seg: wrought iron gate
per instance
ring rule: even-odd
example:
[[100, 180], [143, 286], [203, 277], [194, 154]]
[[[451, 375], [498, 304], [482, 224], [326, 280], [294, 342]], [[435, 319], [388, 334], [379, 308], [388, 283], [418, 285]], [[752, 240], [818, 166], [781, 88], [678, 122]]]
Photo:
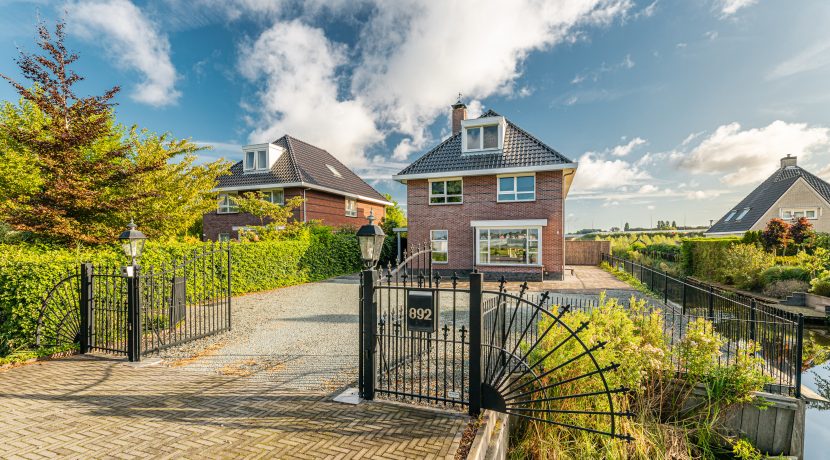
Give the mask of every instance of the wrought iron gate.
[[[600, 363], [593, 353], [604, 347], [604, 343], [592, 344], [581, 336], [589, 324], [570, 327], [564, 319], [569, 307], [552, 310], [546, 293], [533, 302], [526, 297], [527, 284], [516, 293], [507, 292], [503, 278], [496, 290], [484, 290], [482, 273], [471, 273], [468, 282], [453, 274], [448, 280], [432, 272], [430, 248], [419, 249], [396, 267], [361, 272], [361, 335], [360, 392], [363, 399], [374, 399], [376, 394], [400, 400], [467, 407], [470, 415], [477, 415], [481, 409], [491, 409], [529, 420], [554, 424], [624, 439], [631, 439], [620, 431], [619, 417], [632, 415], [616, 408], [613, 395], [628, 389], [610, 387], [605, 375], [619, 367], [614, 363]], [[571, 408], [570, 402], [579, 399], [581, 409]], [[580, 364], [579, 371], [573, 371], [575, 362]]]
[[171, 263], [143, 270], [136, 266], [131, 274], [122, 267], [104, 266], [85, 263], [72, 270], [49, 290], [43, 301], [38, 320], [36, 339], [38, 346], [59, 347], [77, 343], [80, 352], [97, 351], [126, 355], [132, 360], [139, 360], [141, 355], [161, 351], [165, 348], [231, 329], [231, 256], [229, 244], [205, 246]]

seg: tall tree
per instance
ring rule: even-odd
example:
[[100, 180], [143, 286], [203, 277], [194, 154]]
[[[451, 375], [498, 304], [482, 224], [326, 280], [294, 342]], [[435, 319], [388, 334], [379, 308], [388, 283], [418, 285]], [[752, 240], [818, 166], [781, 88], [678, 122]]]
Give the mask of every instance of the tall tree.
[[[187, 141], [176, 141], [126, 129], [115, 122], [112, 99], [120, 89], [116, 86], [99, 95], [82, 97], [74, 93], [74, 85], [84, 79], [69, 68], [79, 57], [65, 48], [64, 23], [57, 23], [53, 35], [43, 23], [38, 28], [40, 55], [22, 52], [16, 61], [23, 76], [32, 83], [27, 86], [1, 74], [21, 95], [18, 106], [6, 102], [0, 114], [0, 161], [7, 164], [0, 168], [0, 185], [12, 185], [1, 193], [0, 218], [19, 230], [30, 232], [46, 239], [62, 242], [100, 243], [113, 241], [131, 215], [144, 219], [143, 226], [158, 234], [189, 226], [201, 206], [205, 210], [213, 187], [193, 164], [192, 154], [199, 149]], [[184, 153], [183, 165], [171, 165], [167, 160]], [[210, 175], [223, 169], [218, 163], [206, 168]], [[174, 213], [163, 201], [171, 198], [178, 206]], [[170, 189], [173, 185], [196, 186], [195, 190]], [[195, 203], [183, 200], [194, 194], [203, 197]], [[24, 179], [14, 178], [18, 170]], [[189, 220], [186, 226], [181, 220]]]
[[385, 208], [385, 216], [382, 221], [381, 225], [386, 235], [393, 235], [393, 228], [407, 227], [407, 219], [405, 213], [397, 201], [392, 199], [391, 194], [384, 194], [385, 198], [394, 204]]
[[815, 237], [815, 231], [813, 230], [813, 226], [806, 217], [801, 217], [791, 225], [789, 233], [793, 243], [804, 248], [811, 246]]
[[776, 253], [779, 248], [785, 251], [790, 239], [790, 225], [786, 222], [779, 218], [775, 218], [769, 221], [761, 236], [764, 246], [767, 250], [776, 251]]

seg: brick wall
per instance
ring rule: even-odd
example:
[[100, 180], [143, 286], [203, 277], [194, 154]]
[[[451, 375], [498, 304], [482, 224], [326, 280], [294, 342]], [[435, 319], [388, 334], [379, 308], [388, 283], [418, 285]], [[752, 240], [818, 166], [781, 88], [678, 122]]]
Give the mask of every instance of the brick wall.
[[515, 278], [525, 277], [529, 279], [538, 278], [543, 271], [548, 272], [547, 278], [560, 279], [564, 271], [564, 234], [563, 217], [564, 213], [563, 178], [561, 170], [536, 173], [536, 201], [529, 202], [498, 203], [496, 199], [497, 181], [495, 175], [463, 177], [463, 204], [445, 205], [428, 205], [428, 180], [409, 180], [407, 186], [407, 203], [409, 244], [413, 247], [419, 243], [429, 241], [429, 230], [447, 230], [449, 242], [448, 264], [435, 264], [436, 269], [449, 271], [468, 272], [475, 266], [475, 229], [470, 226], [471, 220], [495, 220], [548, 219], [548, 225], [542, 229], [542, 267], [490, 266], [477, 266], [479, 270], [492, 277], [501, 274]]
[[[306, 220], [318, 220], [327, 225], [338, 227], [358, 227], [366, 223], [366, 218], [369, 214], [370, 210], [374, 210], [374, 214], [378, 219], [378, 223], [385, 214], [385, 206], [358, 201], [358, 217], [345, 217], [345, 197], [315, 190], [306, 190], [305, 197], [305, 210], [301, 207], [294, 211], [294, 220], [302, 220], [305, 211]], [[234, 226], [239, 227], [260, 225], [259, 219], [247, 213], [219, 214], [214, 211], [203, 216], [203, 233], [208, 240], [217, 240], [219, 233], [229, 233], [232, 239], [238, 238], [238, 232], [231, 230]], [[284, 190], [285, 200], [298, 196], [303, 196], [303, 188], [289, 188]]]

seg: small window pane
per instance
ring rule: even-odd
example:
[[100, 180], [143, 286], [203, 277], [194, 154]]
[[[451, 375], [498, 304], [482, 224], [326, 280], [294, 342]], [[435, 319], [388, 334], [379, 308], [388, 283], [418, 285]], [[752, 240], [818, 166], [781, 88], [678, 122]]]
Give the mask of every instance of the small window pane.
[[534, 176], [521, 176], [516, 179], [517, 181], [517, 192], [534, 192]]
[[511, 193], [500, 193], [498, 196], [498, 200], [501, 201], [511, 201], [515, 200], [515, 194]]
[[449, 203], [461, 203], [462, 201], [462, 197], [460, 196], [448, 196], [446, 202]]
[[437, 196], [439, 197], [431, 197], [430, 199], [430, 203], [437, 204], [441, 204], [446, 203], [446, 197], [442, 196]]
[[431, 239], [434, 240], [441, 240], [446, 241], [448, 238], [448, 231], [446, 230], [435, 230], [431, 232]]
[[266, 151], [258, 151], [257, 169], [266, 169], [267, 167], [267, 160]]
[[499, 179], [499, 190], [502, 192], [514, 191], [514, 177], [503, 177]]
[[441, 181], [442, 182], [432, 182], [431, 185], [431, 193], [434, 195], [440, 195], [444, 194], [444, 190], [445, 182]]
[[252, 169], [254, 168], [255, 156], [255, 152], [251, 151], [252, 152], [246, 152], [246, 158], [245, 162], [244, 169]]
[[446, 185], [447, 195], [460, 195], [462, 192], [462, 181], [458, 180], [454, 180], [452, 181], [447, 181]]
[[498, 125], [493, 125], [489, 126], [485, 126], [483, 129], [483, 149], [493, 149], [498, 148]]
[[534, 199], [536, 195], [532, 192], [528, 192], [530, 193], [521, 193], [517, 194], [517, 200], [523, 200], [530, 201]]
[[477, 150], [481, 149], [481, 136], [479, 126], [474, 128], [467, 128], [466, 132], [467, 134], [467, 149], [473, 150]]
[[807, 211], [806, 214], [808, 218], [815, 218], [816, 214], [817, 213], [813, 210], [809, 210], [811, 211]]

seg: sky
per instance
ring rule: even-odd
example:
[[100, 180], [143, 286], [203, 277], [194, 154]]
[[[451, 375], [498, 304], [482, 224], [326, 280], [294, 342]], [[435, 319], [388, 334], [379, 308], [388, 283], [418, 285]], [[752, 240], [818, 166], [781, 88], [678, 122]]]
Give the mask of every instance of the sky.
[[[275, 140], [286, 133], [328, 150], [379, 190], [406, 205], [406, 190], [390, 177], [447, 137], [450, 130], [450, 106], [461, 92], [472, 117], [491, 108], [580, 165], [566, 203], [566, 230], [653, 225], [659, 220], [676, 221], [678, 225], [704, 225], [720, 217], [778, 167], [781, 156], [797, 155], [801, 166], [830, 180], [830, 2], [823, 0], [510, 0], [427, 1], [423, 0], [244, 0], [142, 1], [116, 0], [29, 1], [0, 0], [0, 73], [20, 79], [14, 60], [21, 49], [36, 52], [36, 21], [66, 20], [69, 47], [81, 54], [74, 70], [86, 77], [77, 90], [82, 94], [100, 94], [114, 85], [121, 86], [116, 111], [118, 121], [212, 146], [202, 159], [241, 159], [241, 145]], [[0, 101], [18, 99], [11, 86], [0, 81]]]

